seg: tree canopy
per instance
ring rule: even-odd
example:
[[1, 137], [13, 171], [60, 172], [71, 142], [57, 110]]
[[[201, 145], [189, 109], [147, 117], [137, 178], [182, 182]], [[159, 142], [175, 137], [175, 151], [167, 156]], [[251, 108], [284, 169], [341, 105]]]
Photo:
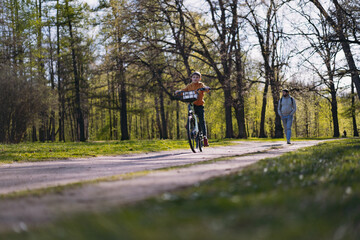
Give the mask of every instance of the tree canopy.
[[188, 84], [191, 72], [200, 71], [203, 76], [202, 81], [213, 89], [212, 94], [205, 97], [205, 108], [209, 137], [216, 138], [283, 137], [283, 130], [277, 110], [282, 88], [288, 88], [298, 103], [298, 110], [294, 119], [295, 136], [301, 137], [340, 136], [343, 128], [358, 136], [357, 123], [360, 93], [359, 65], [360, 37], [359, 19], [360, 3], [354, 0], [296, 0], [292, 1], [256, 0], [202, 0], [195, 4], [182, 0], [141, 0], [129, 1], [100, 0], [90, 7], [86, 1], [68, 0], [30, 0], [2, 0], [0, 6], [0, 142], [13, 143], [24, 141], [56, 141], [117, 140], [167, 138], [176, 139], [185, 137], [184, 128], [187, 108], [185, 104], [175, 101], [172, 93]]

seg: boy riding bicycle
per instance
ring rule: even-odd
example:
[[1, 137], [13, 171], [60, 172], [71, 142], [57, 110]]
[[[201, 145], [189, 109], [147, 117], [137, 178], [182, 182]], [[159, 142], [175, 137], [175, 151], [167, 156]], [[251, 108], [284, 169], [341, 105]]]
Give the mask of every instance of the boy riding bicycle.
[[[197, 100], [193, 102], [195, 113], [198, 116], [199, 120], [199, 126], [204, 136], [204, 146], [207, 147], [209, 146], [207, 137], [207, 133], [206, 124], [204, 116], [204, 101], [203, 99], [204, 95], [204, 91], [200, 91], [199, 91]], [[174, 92], [176, 93], [182, 91], [194, 91], [200, 88], [205, 88], [206, 90], [205, 91], [209, 93], [210, 87], [206, 86], [203, 82], [200, 82], [201, 78], [201, 73], [199, 72], [194, 72], [190, 75], [191, 83], [186, 86], [186, 87], [179, 91]]]

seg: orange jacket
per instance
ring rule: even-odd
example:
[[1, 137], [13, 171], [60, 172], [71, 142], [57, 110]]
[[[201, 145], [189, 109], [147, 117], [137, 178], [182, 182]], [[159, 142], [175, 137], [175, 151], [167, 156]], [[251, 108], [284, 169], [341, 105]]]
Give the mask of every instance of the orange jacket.
[[[200, 82], [196, 83], [191, 83], [189, 84], [184, 88], [180, 91], [192, 91], [197, 90], [197, 89], [206, 87], [206, 85], [204, 83]], [[198, 93], [199, 95], [197, 100], [192, 103], [197, 106], [201, 106], [206, 102], [203, 99], [204, 95], [204, 91], [199, 91]], [[206, 90], [206, 92], [209, 92], [209, 90]]]

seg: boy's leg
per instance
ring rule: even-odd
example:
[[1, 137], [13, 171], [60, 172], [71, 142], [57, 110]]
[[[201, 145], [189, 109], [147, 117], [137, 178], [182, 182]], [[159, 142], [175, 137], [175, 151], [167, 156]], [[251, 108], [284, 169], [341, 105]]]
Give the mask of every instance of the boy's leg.
[[199, 120], [199, 126], [205, 137], [207, 136], [206, 121], [205, 123], [204, 112], [204, 106], [194, 106], [195, 114], [198, 116]]

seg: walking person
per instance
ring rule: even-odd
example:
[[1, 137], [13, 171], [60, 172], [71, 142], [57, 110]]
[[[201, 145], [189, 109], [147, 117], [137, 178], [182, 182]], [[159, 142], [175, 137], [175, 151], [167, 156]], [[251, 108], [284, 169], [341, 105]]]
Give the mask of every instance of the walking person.
[[287, 142], [287, 144], [291, 144], [290, 140], [291, 138], [291, 129], [293, 118], [293, 116], [296, 111], [296, 102], [294, 98], [290, 96], [289, 91], [288, 89], [283, 89], [282, 92], [282, 96], [279, 101], [278, 106], [278, 112], [282, 120], [285, 131]]

